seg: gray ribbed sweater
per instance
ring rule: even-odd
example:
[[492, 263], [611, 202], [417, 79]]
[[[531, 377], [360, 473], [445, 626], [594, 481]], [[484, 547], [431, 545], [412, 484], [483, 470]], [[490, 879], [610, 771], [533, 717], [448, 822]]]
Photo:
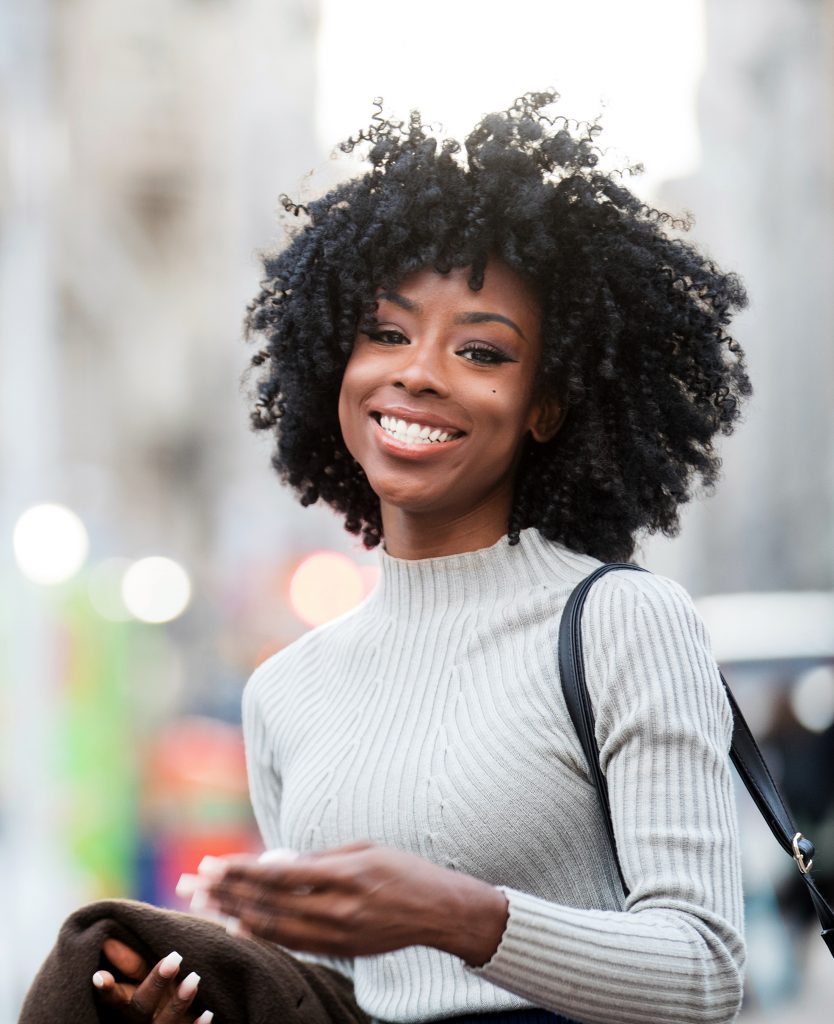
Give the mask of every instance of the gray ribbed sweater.
[[509, 899], [509, 920], [496, 952], [484, 966], [472, 967], [456, 956], [424, 946], [349, 960], [296, 952], [300, 959], [327, 963], [353, 978], [358, 1004], [376, 1020], [409, 1022], [534, 1004], [592, 1024], [724, 1024], [735, 1019], [740, 1002], [744, 959], [743, 908], [735, 802], [728, 762], [732, 718], [703, 622], [684, 587], [660, 574], [612, 571], [593, 585], [583, 612], [583, 643], [602, 766], [608, 782], [618, 844], [630, 896], [624, 901], [595, 792], [561, 694], [556, 657], [559, 619], [572, 587], [601, 563], [527, 529], [513, 548], [505, 537], [490, 547], [448, 556], [411, 560], [392, 557], [380, 546], [381, 581], [356, 609], [308, 632], [258, 666], [244, 690], [244, 731], [252, 802], [265, 845], [311, 851], [363, 838], [409, 851], [497, 885]]

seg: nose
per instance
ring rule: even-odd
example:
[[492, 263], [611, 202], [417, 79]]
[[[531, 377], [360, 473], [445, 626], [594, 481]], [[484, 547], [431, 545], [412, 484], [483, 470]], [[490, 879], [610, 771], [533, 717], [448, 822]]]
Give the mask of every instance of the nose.
[[426, 390], [438, 395], [448, 394], [448, 389], [442, 364], [443, 360], [440, 343], [426, 339], [403, 347], [403, 355], [393, 370], [393, 382], [395, 386], [403, 388], [410, 393], [417, 394]]

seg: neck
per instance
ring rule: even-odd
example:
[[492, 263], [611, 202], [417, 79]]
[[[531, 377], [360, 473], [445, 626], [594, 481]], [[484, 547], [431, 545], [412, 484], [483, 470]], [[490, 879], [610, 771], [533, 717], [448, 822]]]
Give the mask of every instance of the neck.
[[404, 621], [420, 621], [428, 609], [451, 608], [476, 610], [479, 606], [511, 591], [526, 592], [541, 585], [558, 586], [561, 581], [575, 577], [578, 572], [587, 572], [600, 563], [588, 556], [576, 553], [557, 542], [546, 540], [535, 527], [521, 529], [519, 544], [510, 546], [506, 533], [490, 545], [442, 556], [429, 556], [422, 558], [402, 558], [392, 555], [383, 547], [379, 548], [380, 579], [369, 605], [378, 613]]
[[512, 494], [507, 493], [505, 501], [496, 502], [493, 494], [489, 505], [472, 507], [462, 514], [439, 514], [427, 516], [382, 503], [381, 510], [385, 551], [391, 556], [402, 559], [415, 559], [446, 556], [478, 550], [491, 546], [507, 534]]

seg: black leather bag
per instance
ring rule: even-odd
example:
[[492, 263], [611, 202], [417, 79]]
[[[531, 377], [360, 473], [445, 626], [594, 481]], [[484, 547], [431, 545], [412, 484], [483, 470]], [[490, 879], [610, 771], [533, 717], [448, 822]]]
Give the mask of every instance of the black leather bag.
[[[795, 860], [822, 927], [821, 936], [834, 957], [834, 912], [816, 885], [810, 873], [815, 845], [797, 830], [791, 814], [775, 785], [774, 780], [719, 668], [719, 673], [729, 699], [734, 721], [731, 751], [731, 758], [743, 781], [779, 844]], [[650, 571], [633, 563], [605, 563], [578, 583], [569, 597], [561, 620], [558, 644], [558, 660], [562, 685], [569, 713], [579, 738], [605, 813], [606, 827], [624, 892], [629, 895], [617, 852], [606, 780], [600, 768], [594, 728], [594, 716], [586, 685], [581, 642], [581, 613], [584, 601], [594, 581], [606, 573], [618, 569]]]

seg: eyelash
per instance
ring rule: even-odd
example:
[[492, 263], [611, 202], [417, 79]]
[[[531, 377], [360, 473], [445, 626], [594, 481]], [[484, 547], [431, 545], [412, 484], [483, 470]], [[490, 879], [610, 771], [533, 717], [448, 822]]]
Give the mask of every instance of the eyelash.
[[[484, 343], [472, 342], [460, 351], [464, 352], [475, 351], [486, 353], [494, 358], [488, 361], [474, 360], [466, 360], [477, 365], [497, 365], [512, 361], [498, 350]], [[405, 335], [399, 331], [369, 331], [365, 332], [370, 339], [383, 342], [387, 336], [395, 335], [405, 338]]]

